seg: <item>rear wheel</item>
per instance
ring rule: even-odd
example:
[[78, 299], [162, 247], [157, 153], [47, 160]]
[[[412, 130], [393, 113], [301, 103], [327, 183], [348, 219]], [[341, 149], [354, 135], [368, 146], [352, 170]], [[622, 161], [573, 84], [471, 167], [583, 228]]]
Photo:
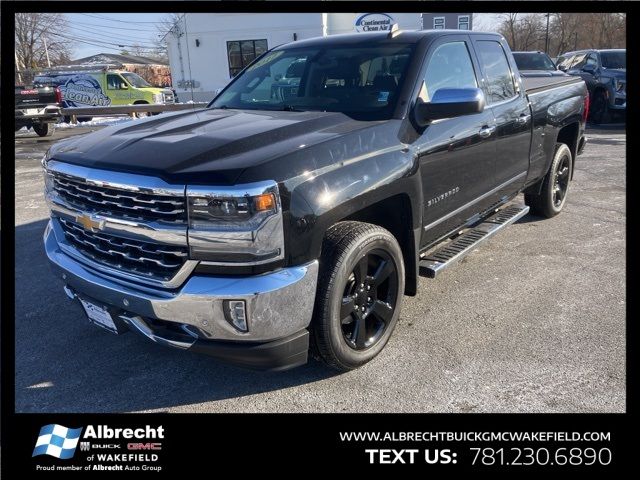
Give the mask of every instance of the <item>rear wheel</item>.
[[603, 91], [597, 91], [594, 96], [590, 111], [590, 121], [595, 124], [603, 124], [608, 122], [610, 118], [610, 113], [606, 96]]
[[533, 214], [545, 217], [550, 218], [560, 213], [565, 204], [573, 165], [571, 151], [567, 145], [560, 143], [556, 145], [556, 151], [552, 163], [548, 172], [542, 181], [542, 187], [539, 194], [525, 193], [525, 203], [529, 205]]
[[43, 137], [52, 136], [55, 131], [55, 124], [51, 123], [43, 123], [39, 124], [34, 124], [33, 127], [34, 131], [41, 137]]
[[316, 303], [311, 330], [312, 351], [327, 364], [340, 371], [347, 371], [359, 367], [372, 359], [384, 348], [397, 322], [404, 288], [404, 267], [401, 250], [395, 237], [382, 227], [360, 222], [340, 222], [330, 229], [324, 240]]

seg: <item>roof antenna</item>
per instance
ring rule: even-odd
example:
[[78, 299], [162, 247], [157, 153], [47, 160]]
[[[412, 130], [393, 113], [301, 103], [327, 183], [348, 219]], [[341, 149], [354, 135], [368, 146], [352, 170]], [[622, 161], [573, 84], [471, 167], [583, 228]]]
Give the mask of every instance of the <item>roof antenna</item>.
[[389, 34], [388, 34], [387, 38], [393, 38], [400, 32], [398, 23], [393, 23], [395, 24], [392, 24], [389, 30]]

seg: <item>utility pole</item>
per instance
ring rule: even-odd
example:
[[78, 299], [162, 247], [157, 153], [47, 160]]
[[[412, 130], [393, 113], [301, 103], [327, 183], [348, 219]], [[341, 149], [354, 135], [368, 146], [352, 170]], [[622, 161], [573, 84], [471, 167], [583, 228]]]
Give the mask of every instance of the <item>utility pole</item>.
[[550, 13], [546, 13], [546, 27], [545, 46], [545, 53], [549, 54], [548, 53], [549, 47], [549, 27], [550, 17]]
[[22, 84], [22, 76], [20, 71], [21, 69], [21, 65], [18, 58], [17, 52], [15, 52], [15, 58], [17, 74], [18, 79], [18, 83]]
[[46, 56], [47, 62], [47, 64], [49, 68], [51, 67], [50, 60], [47, 43], [46, 38], [46, 36], [43, 36], [43, 39]]

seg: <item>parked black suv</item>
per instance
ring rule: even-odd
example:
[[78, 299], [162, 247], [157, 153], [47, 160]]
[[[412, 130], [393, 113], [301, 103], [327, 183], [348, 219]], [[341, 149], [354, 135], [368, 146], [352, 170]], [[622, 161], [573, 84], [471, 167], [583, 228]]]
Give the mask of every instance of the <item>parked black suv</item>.
[[591, 49], [564, 53], [558, 59], [557, 64], [559, 69], [569, 74], [582, 77], [586, 84], [590, 94], [591, 104], [589, 120], [597, 124], [609, 122], [615, 112], [624, 115], [626, 108], [626, 50], [622, 49], [598, 50]]

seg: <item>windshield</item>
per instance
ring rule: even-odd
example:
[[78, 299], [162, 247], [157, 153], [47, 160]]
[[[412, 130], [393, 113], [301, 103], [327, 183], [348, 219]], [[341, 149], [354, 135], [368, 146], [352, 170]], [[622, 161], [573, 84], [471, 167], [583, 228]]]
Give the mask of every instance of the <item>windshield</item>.
[[617, 51], [615, 52], [601, 52], [601, 60], [603, 68], [620, 69], [626, 69], [626, 51]]
[[152, 86], [137, 74], [128, 72], [126, 73], [121, 73], [122, 77], [124, 77], [131, 86], [138, 88], [150, 87]]
[[519, 70], [535, 70], [552, 71], [557, 69], [551, 59], [545, 53], [513, 53], [513, 55]]
[[244, 70], [210, 106], [214, 108], [227, 108], [261, 110], [287, 110], [304, 111], [309, 110], [339, 112], [365, 119], [380, 119], [391, 118], [413, 51], [413, 44], [395, 44], [349, 47], [337, 46], [281, 49], [269, 52]]

